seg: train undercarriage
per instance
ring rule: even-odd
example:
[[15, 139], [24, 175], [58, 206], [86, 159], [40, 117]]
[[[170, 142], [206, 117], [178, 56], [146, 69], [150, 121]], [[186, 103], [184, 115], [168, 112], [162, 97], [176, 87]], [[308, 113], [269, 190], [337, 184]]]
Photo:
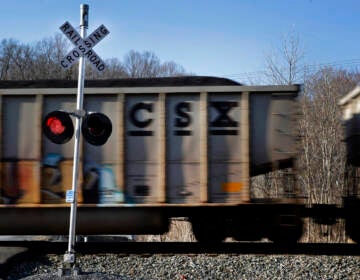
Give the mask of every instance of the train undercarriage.
[[[323, 204], [308, 206], [304, 204], [299, 204], [277, 201], [259, 201], [251, 203], [236, 205], [201, 204], [188, 206], [180, 205], [155, 204], [151, 205], [107, 205], [94, 207], [94, 205], [79, 205], [76, 231], [78, 235], [125, 234], [162, 234], [168, 231], [171, 218], [178, 217], [187, 217], [191, 223], [193, 232], [197, 240], [201, 242], [220, 242], [229, 236], [238, 241], [256, 241], [265, 238], [273, 242], [286, 244], [298, 242], [303, 234], [304, 218], [312, 218], [315, 223], [328, 225], [336, 223], [340, 219], [345, 219], [346, 233], [353, 241], [360, 243], [360, 222], [355, 213], [359, 213], [360, 207], [360, 199], [355, 197], [349, 197], [344, 199], [343, 207]], [[69, 209], [66, 205], [45, 205], [35, 207], [31, 205], [14, 206], [0, 207], [0, 217], [1, 221], [0, 230], [0, 235], [68, 235]]]

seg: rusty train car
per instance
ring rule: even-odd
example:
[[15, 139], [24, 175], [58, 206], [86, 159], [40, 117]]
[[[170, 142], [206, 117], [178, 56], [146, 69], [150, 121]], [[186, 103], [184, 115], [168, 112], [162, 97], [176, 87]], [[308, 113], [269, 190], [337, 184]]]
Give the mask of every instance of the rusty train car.
[[[254, 176], [278, 170], [294, 170], [297, 151], [296, 121], [298, 114], [297, 96], [300, 90], [300, 85], [276, 86], [245, 86], [231, 80], [216, 77], [187, 76], [167, 78], [104, 80], [85, 81], [84, 109], [90, 112], [100, 112], [108, 116], [112, 123], [112, 134], [103, 146], [94, 146], [81, 138], [81, 159], [79, 180], [77, 234], [157, 234], [167, 232], [171, 217], [189, 217], [196, 238], [200, 241], [220, 241], [229, 236], [242, 240], [267, 238], [279, 242], [296, 242], [302, 235], [303, 217], [318, 215], [306, 208], [304, 196], [297, 187], [293, 175], [277, 197], [258, 198], [253, 196], [251, 180]], [[44, 136], [42, 128], [43, 118], [53, 110], [74, 111], [76, 104], [76, 81], [48, 80], [44, 81], [0, 81], [1, 142], [0, 147], [1, 166], [0, 179], [1, 200], [0, 209], [0, 235], [29, 234], [68, 234], [69, 206], [65, 201], [65, 191], [71, 188], [74, 139], [62, 145], [55, 144]]]

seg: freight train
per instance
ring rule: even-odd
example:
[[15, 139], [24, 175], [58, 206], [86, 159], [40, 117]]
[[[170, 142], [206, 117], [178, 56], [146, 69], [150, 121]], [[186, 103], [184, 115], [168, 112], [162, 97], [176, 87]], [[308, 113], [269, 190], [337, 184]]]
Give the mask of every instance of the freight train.
[[[85, 82], [83, 127], [80, 145], [80, 164], [77, 223], [76, 234], [159, 234], [167, 231], [171, 217], [187, 217], [191, 223], [195, 237], [203, 242], [219, 242], [230, 236], [238, 240], [257, 240], [265, 237], [275, 242], [296, 242], [303, 235], [303, 217], [312, 217], [319, 221], [328, 221], [339, 216], [346, 219], [348, 232], [354, 240], [359, 241], [359, 221], [349, 214], [359, 208], [357, 193], [346, 195], [344, 206], [333, 211], [323, 207], [306, 207], [304, 194], [298, 188], [296, 180], [296, 163], [298, 140], [296, 126], [299, 110], [297, 99], [300, 89], [300, 85], [272, 86], [246, 86], [225, 78], [195, 76], [182, 77], [104, 80], [89, 80]], [[66, 190], [71, 190], [74, 141], [72, 123], [76, 114], [76, 81], [60, 80], [36, 81], [0, 81], [0, 159], [0, 203], [0, 235], [35, 235], [68, 234], [69, 206], [65, 199]], [[257, 198], [252, 191], [252, 177], [275, 171], [282, 172], [288, 176], [276, 197]], [[107, 135], [103, 137], [100, 128], [92, 128], [88, 117], [94, 113], [106, 119]], [[358, 138], [355, 124], [349, 146], [356, 146], [353, 136]], [[101, 139], [100, 143], [90, 139], [92, 134]]]

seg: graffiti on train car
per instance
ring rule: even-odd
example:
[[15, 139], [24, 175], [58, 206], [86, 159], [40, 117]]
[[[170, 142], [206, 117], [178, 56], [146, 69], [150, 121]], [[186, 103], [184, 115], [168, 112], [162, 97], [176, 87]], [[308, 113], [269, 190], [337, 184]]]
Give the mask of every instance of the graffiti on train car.
[[84, 203], [95, 203], [104, 204], [119, 203], [124, 202], [124, 197], [123, 193], [119, 190], [116, 184], [116, 180], [113, 169], [109, 165], [103, 164], [102, 165], [92, 162], [86, 162], [84, 165], [84, 178], [82, 186], [83, 198]]
[[[117, 187], [114, 173], [111, 167], [93, 162], [85, 162], [83, 170], [83, 175], [82, 186], [79, 197], [79, 202], [86, 203], [104, 204], [109, 203], [116, 203], [123, 202], [123, 195]], [[72, 160], [64, 160], [60, 154], [47, 154], [43, 161], [42, 170], [41, 193], [41, 203], [64, 203], [66, 190], [71, 188], [72, 172]]]
[[44, 157], [43, 162], [41, 176], [41, 201], [45, 203], [60, 203], [64, 202], [65, 194], [65, 190], [63, 189], [62, 178], [63, 177], [61, 172], [60, 163], [63, 157], [59, 154], [48, 154]]
[[1, 162], [1, 183], [0, 202], [4, 204], [27, 203], [39, 203], [40, 199], [38, 175], [39, 165], [37, 161], [26, 160], [12, 159], [7, 159]]

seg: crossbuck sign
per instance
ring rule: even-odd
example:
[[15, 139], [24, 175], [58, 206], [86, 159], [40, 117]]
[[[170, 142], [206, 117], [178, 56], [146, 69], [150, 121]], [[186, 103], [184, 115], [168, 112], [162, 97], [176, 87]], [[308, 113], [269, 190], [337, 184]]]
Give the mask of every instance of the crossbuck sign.
[[77, 31], [73, 28], [69, 22], [65, 22], [59, 29], [67, 36], [67, 38], [71, 41], [75, 47], [62, 59], [60, 63], [63, 68], [67, 69], [73, 65], [81, 56], [83, 56], [88, 59], [90, 63], [97, 71], [102, 72], [105, 68], [105, 64], [92, 48], [106, 36], [110, 33], [107, 28], [103, 24], [99, 27], [87, 37], [84, 40]]

